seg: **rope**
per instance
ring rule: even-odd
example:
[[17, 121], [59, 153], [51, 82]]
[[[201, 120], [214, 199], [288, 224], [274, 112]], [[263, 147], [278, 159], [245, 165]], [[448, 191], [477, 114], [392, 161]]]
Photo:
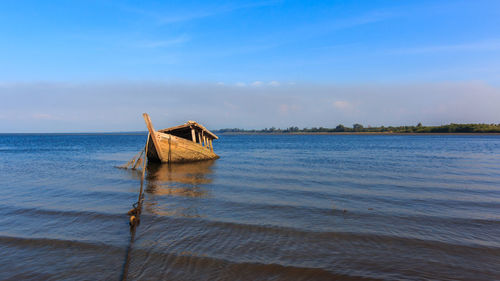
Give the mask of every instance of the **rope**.
[[[120, 279], [123, 281], [127, 280], [129, 266], [131, 257], [132, 248], [135, 238], [136, 231], [136, 227], [140, 221], [140, 216], [142, 209], [142, 203], [144, 198], [143, 191], [144, 179], [145, 177], [146, 161], [150, 135], [148, 134], [147, 142], [145, 147], [143, 151], [141, 151], [141, 156], [144, 151], [144, 158], [143, 162], [141, 179], [140, 184], [140, 189], [138, 199], [132, 206], [134, 207], [128, 212], [129, 218], [130, 230], [131, 234], [130, 241], [126, 253], [126, 257], [123, 268], [122, 275]], [[134, 169], [138, 166], [137, 162]], [[139, 159], [136, 161], [139, 162]]]
[[140, 189], [138, 198], [137, 202], [133, 204], [133, 209], [129, 211], [130, 218], [129, 219], [130, 224], [131, 228], [134, 228], [139, 222], [139, 218], [142, 208], [142, 204], [144, 196], [143, 193], [144, 180], [145, 174], [146, 164], [147, 152], [149, 144], [149, 140], [150, 136], [148, 133], [148, 137], [146, 145], [144, 151], [144, 159], [142, 168], [142, 172], [140, 184]]

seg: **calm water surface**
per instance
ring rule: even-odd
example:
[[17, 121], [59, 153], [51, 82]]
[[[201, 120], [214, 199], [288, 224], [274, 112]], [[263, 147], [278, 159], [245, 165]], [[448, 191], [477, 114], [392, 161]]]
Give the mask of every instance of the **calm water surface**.
[[298, 136], [260, 135], [238, 136], [224, 135], [213, 145], [221, 158], [216, 161], [181, 165], [148, 165], [143, 215], [132, 244], [127, 212], [138, 196], [140, 173], [114, 168], [132, 158], [145, 144], [146, 135], [0, 135], [0, 280], [121, 280], [129, 253], [127, 280], [356, 280], [360, 279], [409, 280], [500, 280], [500, 136], [430, 136], [302, 135]]

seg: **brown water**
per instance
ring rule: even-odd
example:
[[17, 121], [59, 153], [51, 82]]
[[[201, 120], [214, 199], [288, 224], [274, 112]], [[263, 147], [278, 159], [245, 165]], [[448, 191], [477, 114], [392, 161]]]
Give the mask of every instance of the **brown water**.
[[215, 161], [180, 165], [148, 165], [143, 216], [133, 238], [129, 229], [127, 212], [137, 197], [140, 176], [138, 172], [113, 168], [130, 159], [145, 143], [144, 135], [0, 135], [0, 179], [2, 190], [0, 197], [0, 280], [120, 280], [123, 276], [130, 280], [336, 280], [382, 279], [389, 280], [500, 280], [500, 136], [222, 136], [214, 147], [221, 157]]

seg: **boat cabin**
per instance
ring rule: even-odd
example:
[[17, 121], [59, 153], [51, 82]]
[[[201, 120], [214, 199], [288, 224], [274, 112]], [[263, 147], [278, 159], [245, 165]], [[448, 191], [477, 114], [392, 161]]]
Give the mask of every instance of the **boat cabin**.
[[188, 140], [192, 141], [201, 145], [213, 151], [213, 147], [212, 142], [213, 139], [218, 139], [218, 137], [207, 129], [202, 125], [194, 121], [189, 121], [185, 123], [185, 124], [165, 129], [159, 130], [159, 132], [169, 134]]

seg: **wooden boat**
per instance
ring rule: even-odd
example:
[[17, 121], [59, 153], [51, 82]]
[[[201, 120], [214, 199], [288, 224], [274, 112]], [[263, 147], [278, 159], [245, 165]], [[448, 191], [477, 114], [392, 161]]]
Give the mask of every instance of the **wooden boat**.
[[144, 113], [143, 116], [149, 132], [149, 137], [147, 151], [147, 155], [148, 161], [167, 163], [189, 162], [213, 159], [220, 158], [213, 150], [213, 140], [219, 138], [199, 123], [193, 121], [189, 121], [182, 125], [156, 131], [153, 126], [148, 114]]

